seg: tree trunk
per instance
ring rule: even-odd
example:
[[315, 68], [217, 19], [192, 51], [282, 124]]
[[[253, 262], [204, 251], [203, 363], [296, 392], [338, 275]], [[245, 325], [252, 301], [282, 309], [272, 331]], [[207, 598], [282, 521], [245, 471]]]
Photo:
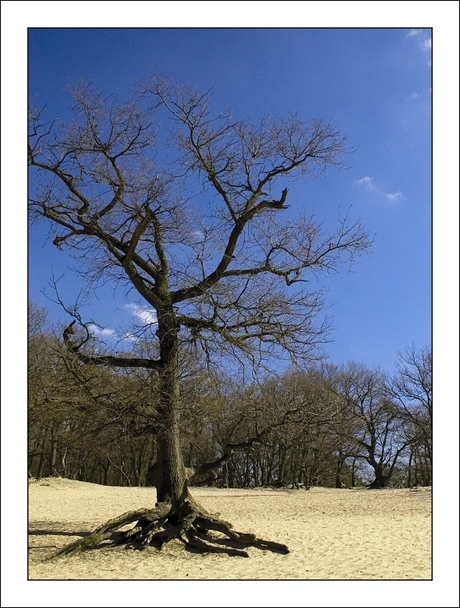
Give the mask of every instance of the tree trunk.
[[345, 461], [342, 454], [339, 451], [339, 454], [336, 465], [335, 478], [335, 487], [338, 488], [342, 488], [343, 486], [343, 479], [342, 472]]
[[356, 458], [354, 458], [352, 462], [351, 477], [351, 486], [352, 488], [356, 487], [356, 474], [357, 476], [356, 469]]
[[61, 456], [61, 473], [63, 477], [67, 477], [67, 473], [66, 460], [68, 451], [68, 447], [65, 447]]
[[180, 403], [180, 392], [178, 346], [177, 323], [174, 313], [170, 310], [162, 314], [159, 311], [158, 318], [159, 325], [157, 333], [160, 343], [160, 358], [162, 365], [159, 375], [159, 400], [158, 411], [162, 426], [157, 441], [157, 463], [158, 467], [157, 484], [157, 501], [174, 503], [179, 500], [183, 492], [186, 479], [184, 465], [180, 447], [179, 409]]
[[229, 483], [228, 478], [229, 478], [228, 471], [228, 463], [226, 462], [224, 462], [222, 469], [222, 483], [224, 488], [228, 488], [229, 487]]
[[47, 443], [45, 433], [43, 433], [40, 443], [41, 451], [39, 461], [38, 468], [36, 476], [38, 479], [43, 477], [43, 472], [45, 465], [45, 452], [47, 448], [46, 443]]
[[54, 430], [52, 433], [51, 446], [50, 459], [50, 463], [51, 475], [56, 477], [59, 476], [58, 473], [56, 466], [57, 454], [57, 438], [55, 437]]
[[385, 475], [384, 473], [383, 466], [378, 463], [373, 465], [375, 478], [369, 486], [369, 488], [374, 489], [387, 487], [391, 475]]
[[140, 486], [140, 463], [142, 459], [142, 450], [140, 450], [138, 454], [134, 453], [132, 457], [132, 464], [131, 468], [132, 474], [134, 478], [134, 485], [136, 486]]
[[107, 466], [105, 466], [101, 463], [104, 473], [103, 481], [103, 485], [108, 485], [108, 477], [109, 471], [111, 464], [109, 460], [107, 460]]
[[412, 484], [412, 466], [413, 452], [412, 448], [411, 448], [409, 456], [408, 469], [408, 474], [407, 487], [409, 487], [410, 488]]

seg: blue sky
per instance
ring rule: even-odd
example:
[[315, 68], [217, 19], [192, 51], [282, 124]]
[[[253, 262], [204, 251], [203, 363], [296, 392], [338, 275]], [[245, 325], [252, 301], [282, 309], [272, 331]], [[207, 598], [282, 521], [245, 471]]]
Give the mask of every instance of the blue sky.
[[[257, 120], [266, 113], [284, 115], [291, 110], [298, 111], [304, 119], [319, 118], [332, 121], [348, 138], [348, 145], [356, 151], [344, 158], [347, 167], [316, 180], [296, 183], [289, 191], [291, 208], [307, 207], [326, 226], [333, 227], [340, 214], [349, 213], [351, 218], [360, 217], [376, 241], [369, 256], [361, 259], [351, 272], [326, 280], [328, 310], [334, 324], [334, 342], [326, 348], [332, 362], [343, 363], [352, 360], [392, 371], [397, 352], [414, 344], [419, 347], [431, 344], [431, 206], [431, 124], [432, 64], [431, 29], [414, 28], [72, 28], [39, 28], [29, 30], [29, 93], [38, 106], [47, 105], [47, 117], [66, 119], [70, 102], [65, 87], [83, 78], [97, 84], [107, 94], [115, 93], [124, 99], [137, 78], [147, 75], [153, 69], [179, 83], [191, 82], [204, 91], [212, 88], [215, 108], [230, 108], [236, 116]], [[48, 285], [52, 274], [59, 279], [60, 297], [69, 304], [74, 302], [80, 287], [70, 269], [67, 254], [59, 251], [47, 240], [44, 228], [32, 227], [29, 234], [29, 298], [49, 308], [51, 320], [66, 320], [61, 308], [48, 300], [42, 292], [54, 297]], [[102, 289], [81, 312], [86, 319], [94, 319], [105, 328], [103, 336], [107, 339], [123, 336], [122, 323], [142, 313], [142, 303], [113, 290], [113, 286]]]

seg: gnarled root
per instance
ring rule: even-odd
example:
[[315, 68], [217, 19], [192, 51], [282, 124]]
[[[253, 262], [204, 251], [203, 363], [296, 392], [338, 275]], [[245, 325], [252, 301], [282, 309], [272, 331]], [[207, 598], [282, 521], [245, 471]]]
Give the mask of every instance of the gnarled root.
[[[71, 555], [95, 547], [105, 540], [110, 540], [110, 546], [124, 545], [128, 548], [142, 550], [150, 546], [160, 549], [174, 538], [179, 539], [187, 549], [207, 553], [222, 553], [249, 558], [249, 554], [244, 549], [252, 546], [260, 549], [285, 554], [290, 552], [286, 545], [261, 539], [252, 534], [239, 533], [234, 530], [231, 524], [210, 515], [187, 497], [174, 506], [167, 503], [157, 503], [156, 508], [132, 511], [119, 516], [96, 529], [93, 533], [58, 550], [50, 559], [65, 555]], [[137, 522], [129, 531], [118, 531], [131, 522]]]

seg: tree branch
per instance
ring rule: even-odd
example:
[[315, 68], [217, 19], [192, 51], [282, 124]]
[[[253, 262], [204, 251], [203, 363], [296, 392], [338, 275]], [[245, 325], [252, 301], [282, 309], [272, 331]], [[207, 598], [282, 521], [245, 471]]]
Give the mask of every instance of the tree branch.
[[74, 335], [74, 325], [76, 321], [74, 320], [64, 329], [63, 336], [64, 342], [71, 352], [75, 354], [82, 363], [93, 365], [99, 365], [124, 368], [139, 368], [160, 370], [163, 366], [161, 360], [157, 360], [131, 357], [99, 356], [92, 356], [81, 352], [80, 348], [87, 342], [88, 338], [79, 343], [72, 342], [70, 336]]

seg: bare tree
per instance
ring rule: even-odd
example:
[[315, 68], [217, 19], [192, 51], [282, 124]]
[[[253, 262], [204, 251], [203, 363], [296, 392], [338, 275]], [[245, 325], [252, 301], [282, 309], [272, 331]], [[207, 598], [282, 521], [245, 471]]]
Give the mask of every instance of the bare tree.
[[388, 383], [389, 396], [398, 403], [404, 416], [409, 423], [411, 431], [411, 459], [409, 471], [409, 485], [412, 484], [411, 474], [413, 468], [415, 472], [414, 484], [430, 485], [432, 476], [432, 412], [432, 355], [428, 345], [418, 349], [413, 346], [398, 354], [398, 362], [395, 376]]
[[350, 363], [343, 367], [342, 377], [338, 384], [338, 392], [342, 394], [345, 408], [349, 408], [351, 415], [350, 420], [351, 424], [345, 427], [345, 431], [352, 432], [351, 439], [355, 446], [351, 451], [350, 455], [365, 461], [371, 468], [375, 478], [368, 487], [375, 488], [382, 488], [388, 486], [397, 464], [409, 443], [400, 409], [393, 401], [388, 398], [385, 388], [385, 376], [381, 371], [366, 368], [363, 364]]
[[227, 355], [259, 365], [284, 351], [291, 359], [316, 357], [318, 345], [328, 339], [328, 324], [318, 316], [324, 308], [321, 292], [306, 289], [305, 273], [330, 273], [368, 249], [371, 242], [360, 223], [341, 218], [336, 234], [324, 235], [317, 223], [300, 208], [288, 211], [287, 180], [314, 176], [340, 164], [347, 144], [336, 128], [318, 119], [305, 124], [297, 115], [262, 120], [256, 125], [232, 117], [230, 113], [213, 114], [210, 96], [187, 86], [179, 87], [154, 75], [139, 83], [132, 100], [124, 103], [103, 96], [91, 85], [82, 83], [72, 89], [74, 119], [65, 124], [44, 122], [43, 111], [30, 111], [30, 216], [49, 219], [55, 246], [69, 248], [80, 260], [81, 273], [93, 288], [102, 278], [136, 291], [142, 301], [156, 311], [156, 320], [141, 329], [156, 346], [155, 357], [124, 357], [92, 351], [87, 326], [82, 323], [83, 335], [76, 330], [78, 315], [63, 334], [67, 345], [83, 364], [146, 368], [158, 372], [159, 390], [157, 410], [161, 425], [157, 443], [158, 461], [157, 508], [118, 520], [84, 542], [84, 547], [130, 521], [140, 520], [133, 532], [122, 535], [122, 540], [140, 548], [150, 544], [159, 546], [176, 536], [192, 546], [235, 553], [229, 546], [221, 549], [199, 538], [204, 530], [218, 530], [243, 544], [284, 551], [288, 548], [232, 532], [227, 524], [205, 515], [189, 494], [180, 446], [179, 425], [180, 402], [179, 361], [181, 348], [202, 349], [210, 362], [216, 356]]

